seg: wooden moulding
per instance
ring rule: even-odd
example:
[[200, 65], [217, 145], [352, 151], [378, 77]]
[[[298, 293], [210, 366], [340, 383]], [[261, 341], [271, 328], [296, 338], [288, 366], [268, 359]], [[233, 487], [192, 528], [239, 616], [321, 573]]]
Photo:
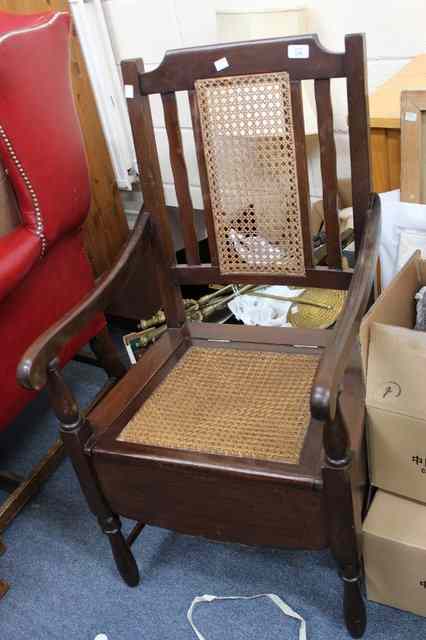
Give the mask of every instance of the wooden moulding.
[[412, 203], [426, 203], [426, 91], [402, 91], [401, 96], [401, 201]]

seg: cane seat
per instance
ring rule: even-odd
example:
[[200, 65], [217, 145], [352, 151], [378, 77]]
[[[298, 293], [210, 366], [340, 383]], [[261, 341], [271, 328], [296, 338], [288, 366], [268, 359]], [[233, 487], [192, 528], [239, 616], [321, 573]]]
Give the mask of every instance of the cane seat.
[[236, 349], [191, 347], [165, 379], [142, 406], [117, 438], [124, 442], [263, 460], [273, 460], [294, 464], [298, 463], [310, 420], [309, 397], [319, 357], [312, 355], [248, 351]]

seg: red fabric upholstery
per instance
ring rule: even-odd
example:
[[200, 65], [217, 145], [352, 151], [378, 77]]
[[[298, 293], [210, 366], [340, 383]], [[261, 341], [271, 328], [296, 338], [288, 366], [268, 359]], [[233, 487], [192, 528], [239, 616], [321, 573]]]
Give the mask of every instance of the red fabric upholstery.
[[[25, 349], [40, 335], [83, 298], [94, 286], [92, 271], [83, 248], [80, 228], [88, 212], [90, 201], [90, 185], [81, 131], [75, 109], [69, 74], [69, 16], [65, 13], [48, 13], [22, 16], [0, 12], [0, 154], [16, 194], [22, 217], [23, 226], [0, 238], [0, 374], [1, 378], [0, 411], [0, 430], [6, 427], [31, 398], [33, 394], [21, 388], [16, 381], [16, 368]], [[64, 364], [78, 349], [105, 326], [104, 316], [98, 315], [83, 332], [67, 345], [61, 357]]]

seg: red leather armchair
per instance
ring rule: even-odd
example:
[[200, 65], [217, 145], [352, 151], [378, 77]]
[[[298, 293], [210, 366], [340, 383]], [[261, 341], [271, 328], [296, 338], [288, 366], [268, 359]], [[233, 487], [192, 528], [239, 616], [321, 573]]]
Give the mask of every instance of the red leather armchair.
[[[66, 13], [50, 13], [27, 15], [0, 13], [0, 156], [7, 172], [19, 206], [21, 222], [19, 226], [0, 238], [0, 377], [1, 381], [0, 410], [0, 430], [7, 428], [13, 419], [32, 398], [32, 393], [19, 386], [16, 380], [16, 368], [25, 349], [40, 335], [86, 295], [94, 285], [92, 271], [83, 247], [81, 228], [89, 209], [90, 191], [87, 165], [79, 122], [76, 114], [69, 73], [69, 41], [70, 19]], [[105, 319], [99, 314], [71, 343], [62, 354], [62, 363], [70, 359], [82, 345], [101, 332], [100, 344], [110, 346], [104, 331]], [[10, 518], [0, 508], [0, 531]]]

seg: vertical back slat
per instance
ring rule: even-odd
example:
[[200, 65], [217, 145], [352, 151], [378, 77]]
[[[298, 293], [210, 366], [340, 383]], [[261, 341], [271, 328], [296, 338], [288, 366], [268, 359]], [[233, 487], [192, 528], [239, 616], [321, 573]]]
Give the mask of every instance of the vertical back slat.
[[317, 110], [321, 168], [323, 191], [323, 199], [324, 217], [327, 246], [327, 263], [329, 267], [342, 268], [342, 260], [337, 201], [338, 192], [337, 181], [336, 150], [334, 136], [333, 115], [330, 91], [330, 79], [325, 79], [315, 80], [315, 95]]
[[200, 179], [200, 183], [202, 194], [204, 209], [205, 222], [208, 235], [208, 243], [211, 261], [212, 265], [217, 266], [218, 262], [215, 231], [214, 227], [212, 210], [209, 186], [207, 173], [207, 169], [205, 161], [199, 110], [195, 90], [188, 91], [193, 129]]
[[313, 266], [311, 230], [310, 217], [310, 202], [307, 159], [306, 155], [305, 134], [301, 81], [291, 81], [291, 96], [294, 134], [299, 195], [303, 240], [305, 264], [306, 269]]
[[180, 326], [185, 319], [183, 302], [179, 287], [172, 281], [170, 268], [176, 264], [175, 254], [165, 201], [152, 119], [149, 97], [140, 93], [139, 75], [144, 72], [142, 59], [123, 61], [121, 66], [124, 83], [133, 87], [133, 97], [127, 99], [127, 103], [144, 199], [144, 209], [150, 212], [154, 216], [153, 227], [155, 234], [154, 250], [160, 239], [163, 259], [157, 263], [157, 274], [168, 325], [172, 327]]
[[365, 51], [365, 39], [363, 34], [353, 34], [345, 37], [345, 69], [347, 77], [347, 87], [349, 122], [350, 154], [351, 158], [352, 193], [354, 220], [354, 229], [356, 253], [359, 249], [365, 222], [365, 214], [368, 208], [371, 188], [369, 130], [368, 96], [367, 89], [367, 75], [365, 65], [366, 56]]
[[176, 95], [174, 92], [161, 95], [163, 104], [166, 128], [168, 138], [170, 159], [174, 178], [176, 194], [179, 206], [186, 254], [186, 260], [188, 264], [200, 264], [199, 250], [196, 232], [194, 222], [194, 213], [190, 191], [187, 169], [184, 154], [181, 131], [179, 123]]

